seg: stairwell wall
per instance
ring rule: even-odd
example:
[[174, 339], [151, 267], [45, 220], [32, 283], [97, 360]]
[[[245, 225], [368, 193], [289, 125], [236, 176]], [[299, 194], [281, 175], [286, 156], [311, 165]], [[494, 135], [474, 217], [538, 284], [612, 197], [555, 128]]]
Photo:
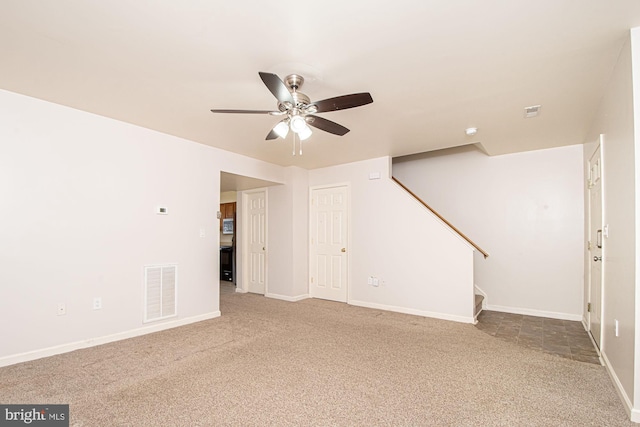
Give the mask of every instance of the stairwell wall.
[[581, 321], [583, 310], [583, 273], [584, 224], [582, 145], [489, 157], [472, 145], [394, 160], [393, 175], [491, 255], [484, 261], [476, 254], [475, 280], [477, 285], [487, 294], [486, 308], [492, 310]]

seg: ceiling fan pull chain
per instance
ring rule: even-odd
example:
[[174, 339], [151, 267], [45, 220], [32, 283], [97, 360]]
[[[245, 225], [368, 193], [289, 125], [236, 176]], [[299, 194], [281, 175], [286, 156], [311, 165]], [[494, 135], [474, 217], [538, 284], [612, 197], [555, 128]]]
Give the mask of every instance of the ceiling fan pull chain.
[[296, 155], [295, 148], [296, 133], [293, 133], [292, 144], [292, 155], [294, 156]]

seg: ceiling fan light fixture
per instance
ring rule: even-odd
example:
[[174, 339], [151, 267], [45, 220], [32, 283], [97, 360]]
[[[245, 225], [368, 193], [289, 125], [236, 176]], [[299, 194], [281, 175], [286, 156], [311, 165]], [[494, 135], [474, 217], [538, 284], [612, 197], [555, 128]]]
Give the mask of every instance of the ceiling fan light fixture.
[[296, 115], [291, 120], [290, 124], [291, 130], [297, 133], [298, 133], [302, 132], [306, 127], [308, 129], [306, 122], [303, 117]]
[[289, 131], [289, 127], [288, 123], [284, 120], [280, 122], [273, 128], [274, 131], [280, 138], [285, 139]]
[[312, 131], [310, 127], [305, 124], [303, 129], [302, 130], [297, 132], [298, 136], [300, 140], [305, 140], [309, 138], [312, 134]]

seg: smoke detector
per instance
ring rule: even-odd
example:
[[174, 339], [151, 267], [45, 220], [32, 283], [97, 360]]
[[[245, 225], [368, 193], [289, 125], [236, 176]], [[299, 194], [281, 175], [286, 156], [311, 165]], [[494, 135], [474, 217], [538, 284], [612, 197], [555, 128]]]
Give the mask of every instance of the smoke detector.
[[524, 110], [524, 117], [527, 118], [532, 118], [538, 116], [541, 108], [541, 105], [535, 105], [533, 106], [525, 107]]

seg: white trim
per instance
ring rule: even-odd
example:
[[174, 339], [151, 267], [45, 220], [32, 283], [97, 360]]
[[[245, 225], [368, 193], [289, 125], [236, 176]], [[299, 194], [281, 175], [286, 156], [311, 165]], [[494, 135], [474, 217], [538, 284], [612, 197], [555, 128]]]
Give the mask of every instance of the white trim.
[[281, 300], [291, 302], [297, 302], [306, 299], [310, 298], [311, 297], [307, 294], [300, 295], [292, 297], [292, 296], [281, 295], [277, 294], [269, 293], [270, 294], [265, 294], [265, 297]]
[[636, 423], [640, 422], [640, 410], [634, 408], [631, 402], [618, 377], [612, 367], [610, 362], [607, 357], [604, 351], [601, 355], [601, 361], [603, 362], [604, 366], [612, 381], [617, 393], [619, 396], [625, 408], [625, 410], [631, 421]]
[[[478, 317], [483, 311], [487, 309], [487, 293], [481, 289], [479, 286], [474, 283], [473, 286], [473, 322], [476, 326], [478, 323]], [[476, 314], [476, 295], [482, 295], [482, 301], [480, 309]]]
[[484, 291], [476, 284], [474, 284], [474, 291], [479, 294], [483, 296], [485, 299], [485, 301], [488, 297], [485, 291]]
[[80, 349], [87, 348], [122, 340], [144, 335], [215, 318], [221, 315], [220, 311], [212, 312], [187, 318], [142, 327], [105, 336], [88, 339], [55, 346], [7, 356], [0, 358], [0, 367], [7, 366], [69, 352]]
[[425, 317], [464, 323], [474, 324], [474, 318], [470, 317], [454, 315], [442, 313], [432, 312], [409, 308], [393, 306], [382, 304], [351, 300], [348, 304], [368, 308], [377, 309]]
[[582, 315], [578, 314], [563, 313], [531, 309], [523, 308], [494, 305], [487, 304], [485, 309], [489, 311], [493, 311], [533, 316], [551, 318], [563, 320], [578, 321], [582, 322]]

